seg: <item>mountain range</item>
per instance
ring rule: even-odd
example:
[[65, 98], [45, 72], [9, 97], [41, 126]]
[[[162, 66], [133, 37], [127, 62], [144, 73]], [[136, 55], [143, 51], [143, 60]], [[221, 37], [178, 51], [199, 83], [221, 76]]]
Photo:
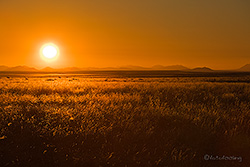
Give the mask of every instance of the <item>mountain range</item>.
[[[116, 67], [110, 67], [100, 68], [92, 67], [84, 68], [70, 67], [57, 69], [49, 67], [46, 67], [42, 69], [38, 69], [26, 66], [20, 66], [10, 67], [2, 65], [1, 67], [0, 65], [0, 71], [3, 72], [71, 72], [80, 71], [103, 70], [168, 70], [181, 71], [200, 72], [212, 72], [217, 71], [207, 67], [198, 67], [191, 69], [181, 65], [175, 65], [167, 66], [159, 65], [155, 65], [151, 67], [134, 66], [132, 65]], [[238, 69], [230, 70], [223, 70], [226, 71], [235, 71], [246, 72], [250, 72], [250, 64], [246, 64]]]

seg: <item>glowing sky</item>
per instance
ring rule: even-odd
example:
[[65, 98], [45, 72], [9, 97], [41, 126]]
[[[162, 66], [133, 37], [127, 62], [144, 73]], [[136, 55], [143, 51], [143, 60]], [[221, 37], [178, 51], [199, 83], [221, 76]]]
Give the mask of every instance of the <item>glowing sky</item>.
[[[58, 67], [66, 67], [70, 66], [83, 67], [100, 67], [129, 65], [152, 66], [157, 64], [166, 65], [182, 64], [188, 67], [207, 66], [217, 69], [224, 69], [237, 68], [245, 64], [250, 62], [250, 0], [209, 0], [205, 1], [199, 0], [132, 0], [93, 0], [89, 1], [81, 0], [44, 0], [40, 1], [28, 0], [0, 0], [0, 65], [16, 66], [17, 65], [26, 65], [36, 67], [43, 67], [47, 66]], [[39, 51], [42, 45], [49, 42], [56, 44], [60, 49], [60, 58], [52, 64], [42, 61], [39, 55]]]

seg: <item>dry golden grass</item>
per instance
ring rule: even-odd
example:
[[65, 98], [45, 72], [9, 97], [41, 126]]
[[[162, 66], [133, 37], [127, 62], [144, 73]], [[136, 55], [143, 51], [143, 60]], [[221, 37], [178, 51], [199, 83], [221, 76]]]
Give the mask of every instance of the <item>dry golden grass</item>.
[[[220, 166], [239, 166], [249, 162], [250, 150], [250, 84], [242, 82], [218, 82], [214, 79], [209, 83], [207, 78], [106, 78], [77, 78], [57, 77], [43, 78], [35, 77], [27, 79], [20, 77], [15, 78], [1, 78], [0, 83], [0, 166]], [[243, 162], [233, 161], [205, 161], [203, 158], [205, 154], [243, 156]]]

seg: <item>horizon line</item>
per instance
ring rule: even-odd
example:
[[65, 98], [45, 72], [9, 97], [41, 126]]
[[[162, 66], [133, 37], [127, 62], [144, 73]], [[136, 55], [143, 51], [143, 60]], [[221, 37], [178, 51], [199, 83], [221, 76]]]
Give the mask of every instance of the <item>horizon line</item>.
[[201, 70], [220, 71], [235, 71], [244, 70], [244, 66], [245, 67], [248, 69], [245, 71], [250, 71], [250, 64], [246, 64], [240, 67], [233, 69], [214, 69], [207, 66], [197, 66], [193, 68], [190, 68], [183, 65], [178, 64], [176, 65], [161, 65], [157, 64], [159, 65], [154, 65], [149, 67], [137, 65], [129, 65], [117, 66], [97, 67], [78, 67], [74, 66], [62, 67], [54, 67], [48, 66], [41, 68], [33, 67], [26, 65], [9, 66], [5, 65], [0, 65], [0, 71], [30, 71], [28, 70], [32, 71], [36, 70], [37, 71], [49, 70], [54, 71], [83, 71], [88, 70], [86, 71], [93, 70], [103, 70], [101, 71], [108, 70], [124, 70], [122, 71], [130, 70], [141, 71], [154, 70], [173, 71], [178, 71], [197, 70], [195, 69]]

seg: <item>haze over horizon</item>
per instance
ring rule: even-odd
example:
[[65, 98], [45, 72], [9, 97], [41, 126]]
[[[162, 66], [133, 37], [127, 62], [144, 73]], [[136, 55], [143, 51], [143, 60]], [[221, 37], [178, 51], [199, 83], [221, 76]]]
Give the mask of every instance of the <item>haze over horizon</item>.
[[13, 71], [20, 72], [24, 71], [29, 72], [35, 71], [39, 72], [43, 71], [46, 72], [58, 72], [62, 71], [66, 72], [75, 71], [95, 70], [120, 70], [124, 71], [129, 70], [137, 70], [141, 71], [148, 70], [152, 71], [157, 70], [184, 71], [188, 71], [207, 72], [211, 72], [215, 71], [219, 72], [226, 71], [245, 72], [250, 72], [250, 64], [245, 64], [245, 65], [238, 68], [232, 69], [213, 69], [209, 67], [205, 66], [198, 66], [194, 68], [190, 68], [182, 65], [169, 65], [171, 66], [156, 65], [148, 67], [140, 66], [129, 65], [125, 66], [107, 67], [69, 67], [55, 68], [48, 66], [41, 68], [37, 68], [24, 65], [15, 66], [11, 67], [3, 65], [0, 65], [0, 72], [6, 72]]
[[[242, 0], [238, 1], [230, 0], [204, 1], [195, 0], [187, 1], [165, 0], [154, 1], [146, 0], [142, 2], [138, 1], [117, 1], [113, 0], [107, 1], [96, 0], [94, 1], [82, 1], [78, 0], [71, 2], [66, 0], [40, 1], [23, 0], [25, 1], [12, 0], [14, 1], [0, 1], [0, 18], [1, 22], [0, 33], [0, 65], [15, 66], [22, 65], [26, 65], [30, 67], [43, 68], [48, 66], [53, 68], [74, 67], [114, 67], [130, 65], [149, 67], [159, 64], [165, 66], [180, 64], [189, 68], [201, 67], [205, 66], [216, 70], [223, 69], [236, 69], [250, 63], [250, 9], [249, 11], [250, 1]], [[52, 62], [44, 61], [40, 57], [39, 52], [42, 45], [50, 42], [56, 44], [60, 50], [60, 54], [57, 60]]]

